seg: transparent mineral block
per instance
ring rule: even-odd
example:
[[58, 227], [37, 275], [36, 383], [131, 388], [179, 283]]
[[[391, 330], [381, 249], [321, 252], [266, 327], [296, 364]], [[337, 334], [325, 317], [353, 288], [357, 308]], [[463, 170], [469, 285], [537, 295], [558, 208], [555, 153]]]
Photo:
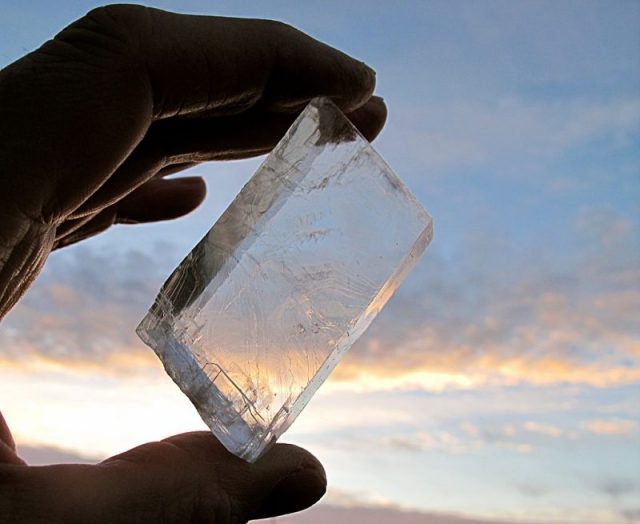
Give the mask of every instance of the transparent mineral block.
[[366, 140], [331, 101], [314, 98], [213, 227], [167, 280], [137, 331], [142, 340], [154, 349], [171, 377], [192, 402], [207, 425], [228, 450], [248, 461], [255, 461], [289, 427], [352, 344], [363, 334], [429, 244], [432, 236], [431, 217]]

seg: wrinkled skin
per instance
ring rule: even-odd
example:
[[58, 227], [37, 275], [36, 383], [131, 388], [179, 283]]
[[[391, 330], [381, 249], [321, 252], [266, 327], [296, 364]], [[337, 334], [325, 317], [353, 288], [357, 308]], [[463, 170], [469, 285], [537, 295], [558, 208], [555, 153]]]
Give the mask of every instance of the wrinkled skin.
[[[133, 224], [178, 218], [196, 208], [205, 196], [205, 182], [198, 177], [164, 178], [203, 161], [245, 158], [269, 152], [303, 107], [314, 96], [331, 96], [367, 138], [374, 139], [384, 124], [386, 109], [381, 99], [372, 96], [376, 76], [367, 66], [285, 24], [270, 21], [180, 15], [138, 6], [113, 5], [94, 10], [30, 54], [0, 71], [0, 318], [6, 314], [34, 280], [50, 252], [96, 234], [117, 223]], [[322, 466], [311, 454], [294, 446], [278, 444], [253, 466], [229, 454], [209, 433], [189, 433], [144, 445], [95, 465], [28, 466], [18, 457], [9, 428], [0, 414], [0, 522], [187, 522], [228, 524], [300, 510], [314, 503], [325, 492], [326, 480]]]

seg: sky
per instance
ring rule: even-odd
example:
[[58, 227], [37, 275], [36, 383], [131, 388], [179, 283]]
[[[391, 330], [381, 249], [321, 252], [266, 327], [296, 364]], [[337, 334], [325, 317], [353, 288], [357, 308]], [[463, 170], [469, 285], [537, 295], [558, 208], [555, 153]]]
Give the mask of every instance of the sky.
[[[331, 487], [320, 508], [282, 523], [357, 522], [424, 524], [435, 522], [640, 523], [640, 61], [640, 2], [549, 2], [219, 1], [171, 0], [148, 4], [178, 12], [280, 19], [370, 64], [377, 72], [377, 90], [389, 107], [388, 123], [374, 145], [434, 218], [434, 240], [419, 263], [368, 331], [352, 349], [283, 439], [306, 447], [324, 462]], [[96, 238], [53, 254], [35, 285], [0, 326], [0, 405], [25, 456], [35, 463], [99, 459], [144, 442], [204, 426], [190, 404], [164, 372], [153, 353], [133, 332], [165, 278], [214, 222], [258, 166], [261, 159], [195, 166], [191, 171], [208, 179], [208, 198], [196, 213], [172, 223], [135, 227], [119, 226]], [[98, 3], [86, 1], [0, 2], [0, 65], [6, 65], [36, 47]]]

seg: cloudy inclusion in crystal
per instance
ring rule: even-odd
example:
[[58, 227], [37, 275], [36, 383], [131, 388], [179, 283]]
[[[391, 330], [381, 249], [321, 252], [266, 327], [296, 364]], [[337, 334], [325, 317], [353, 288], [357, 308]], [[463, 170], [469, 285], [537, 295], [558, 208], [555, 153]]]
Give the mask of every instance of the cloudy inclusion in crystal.
[[328, 100], [314, 98], [213, 227], [168, 279], [136, 332], [157, 353], [172, 378], [193, 403], [206, 424], [229, 451], [249, 461], [255, 461], [288, 428], [351, 345], [360, 337], [416, 262], [432, 238], [431, 218], [410, 192], [334, 104]]

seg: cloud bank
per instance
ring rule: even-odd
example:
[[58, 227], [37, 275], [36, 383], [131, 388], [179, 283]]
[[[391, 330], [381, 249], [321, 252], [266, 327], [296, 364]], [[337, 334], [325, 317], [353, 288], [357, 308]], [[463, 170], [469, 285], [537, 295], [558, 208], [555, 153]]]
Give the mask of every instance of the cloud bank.
[[[609, 253], [585, 249], [565, 268], [537, 266], [513, 252], [509, 262], [501, 260], [505, 247], [472, 249], [460, 268], [452, 270], [443, 256], [429, 252], [416, 274], [412, 275], [369, 330], [337, 368], [328, 387], [359, 390], [411, 390], [438, 391], [496, 386], [574, 384], [600, 388], [633, 384], [640, 381], [640, 338], [636, 312], [640, 310], [640, 281], [634, 249], [640, 237], [631, 222], [619, 227], [622, 219], [614, 214], [600, 217], [595, 228], [578, 216], [576, 229], [589, 235], [588, 245], [608, 247]], [[0, 361], [8, 367], [62, 369], [109, 374], [139, 374], [156, 364], [154, 354], [139, 341], [134, 330], [167, 273], [155, 254], [143, 254], [133, 250], [106, 254], [82, 247], [51, 260], [40, 280], [5, 321], [0, 332]], [[526, 265], [525, 270], [517, 271], [518, 264]]]

